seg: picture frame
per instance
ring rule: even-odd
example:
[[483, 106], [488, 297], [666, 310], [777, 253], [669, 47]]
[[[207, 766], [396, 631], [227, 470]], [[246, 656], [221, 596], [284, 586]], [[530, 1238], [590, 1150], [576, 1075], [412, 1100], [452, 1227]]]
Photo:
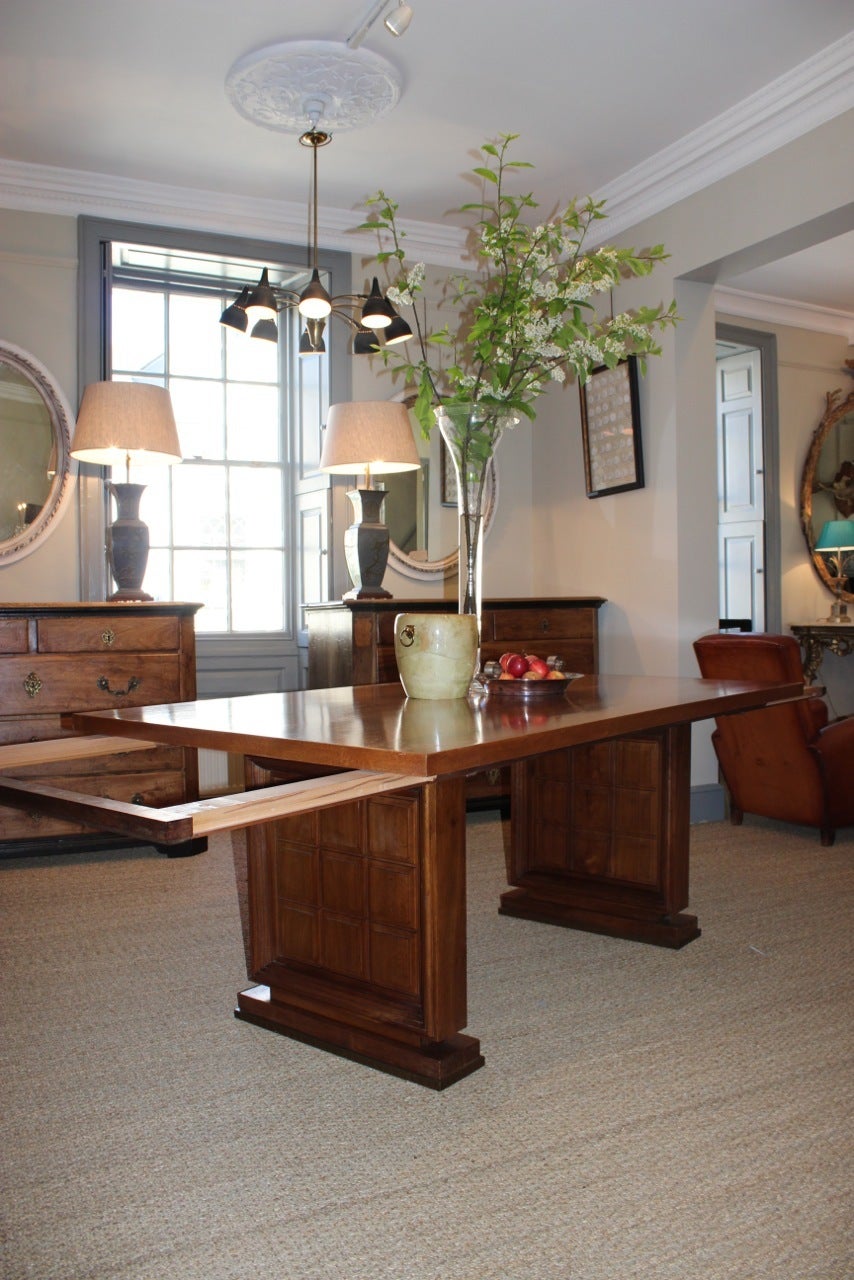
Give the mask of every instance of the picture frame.
[[458, 507], [458, 497], [456, 475], [452, 459], [444, 439], [440, 437], [440, 498], [442, 506]]
[[[444, 439], [440, 437], [439, 462], [440, 494], [440, 501], [442, 506], [457, 508], [459, 504], [457, 478], [452, 458]], [[494, 503], [498, 490], [498, 477], [496, 463], [494, 456], [488, 462], [486, 477], [486, 499], [488, 506]]]
[[631, 355], [615, 367], [599, 366], [593, 370], [586, 384], [580, 386], [581, 415], [586, 491], [589, 499], [644, 488], [644, 481], [637, 360]]

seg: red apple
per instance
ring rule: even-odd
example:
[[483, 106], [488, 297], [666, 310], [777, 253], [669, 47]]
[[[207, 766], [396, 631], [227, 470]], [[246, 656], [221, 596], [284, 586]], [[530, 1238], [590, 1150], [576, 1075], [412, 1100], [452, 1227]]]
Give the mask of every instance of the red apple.
[[528, 662], [526, 658], [519, 654], [512, 654], [509, 658], [505, 666], [505, 672], [514, 678], [521, 678], [528, 670]]
[[509, 651], [502, 654], [499, 659], [499, 664], [504, 672], [506, 670], [508, 661], [515, 655]]
[[544, 678], [549, 674], [549, 668], [546, 662], [537, 657], [531, 657], [529, 654], [528, 659], [529, 671], [536, 673], [539, 677]]

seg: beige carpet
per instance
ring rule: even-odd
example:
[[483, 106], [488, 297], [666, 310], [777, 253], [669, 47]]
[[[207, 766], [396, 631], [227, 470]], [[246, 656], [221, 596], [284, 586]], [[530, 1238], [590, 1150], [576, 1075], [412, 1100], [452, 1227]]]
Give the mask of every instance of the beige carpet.
[[740, 830], [717, 824], [692, 829], [692, 902], [704, 935], [680, 953], [499, 917], [495, 908], [503, 883], [502, 828], [492, 814], [470, 819], [470, 1031], [481, 1038], [487, 1067], [439, 1095], [233, 1020], [233, 995], [246, 981], [236, 880], [240, 859], [222, 837], [199, 859], [168, 861], [148, 850], [0, 864], [2, 907], [2, 1274], [5, 1280], [637, 1280], [849, 1280], [854, 1273], [851, 1182], [851, 874], [854, 832], [824, 850], [813, 833], [753, 820]]

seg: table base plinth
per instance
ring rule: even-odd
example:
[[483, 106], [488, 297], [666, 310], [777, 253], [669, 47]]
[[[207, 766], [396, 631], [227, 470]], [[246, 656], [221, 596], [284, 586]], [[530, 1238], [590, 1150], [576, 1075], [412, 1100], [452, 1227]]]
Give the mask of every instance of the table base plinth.
[[268, 986], [258, 985], [239, 993], [235, 1017], [384, 1072], [440, 1091], [484, 1066], [479, 1039], [461, 1034], [453, 1035], [446, 1040], [419, 1047], [387, 1038], [363, 1028], [353, 1027], [295, 1008], [275, 1003]]
[[641, 942], [673, 949], [681, 948], [702, 934], [696, 916], [684, 913], [662, 918], [614, 914], [593, 906], [550, 901], [522, 889], [515, 889], [501, 895], [499, 914]]

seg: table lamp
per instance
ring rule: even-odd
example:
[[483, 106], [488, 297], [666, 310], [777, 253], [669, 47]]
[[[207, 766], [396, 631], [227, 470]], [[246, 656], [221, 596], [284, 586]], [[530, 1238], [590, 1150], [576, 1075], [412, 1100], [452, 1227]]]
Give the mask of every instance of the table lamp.
[[118, 589], [109, 599], [120, 601], [147, 600], [153, 598], [142, 590], [149, 549], [149, 530], [139, 516], [139, 503], [146, 485], [130, 483], [130, 464], [174, 464], [181, 461], [181, 451], [169, 392], [162, 386], [138, 382], [100, 382], [90, 384], [85, 388], [72, 441], [71, 455], [82, 461], [110, 467], [126, 465], [126, 483], [109, 483], [109, 489], [116, 502], [117, 516], [107, 532], [107, 546], [111, 572]]
[[390, 598], [391, 593], [382, 586], [389, 553], [389, 531], [381, 516], [386, 491], [372, 488], [372, 475], [419, 469], [421, 461], [416, 447], [408, 411], [402, 403], [392, 401], [339, 403], [330, 406], [323, 441], [319, 470], [334, 474], [366, 473], [364, 487], [348, 491], [355, 518], [344, 534], [345, 557], [353, 588], [345, 594], [344, 599], [367, 599]]
[[848, 613], [847, 605], [842, 599], [843, 584], [849, 576], [845, 571], [846, 552], [849, 556], [854, 555], [854, 519], [832, 520], [825, 522], [815, 546], [815, 552], [828, 553], [828, 558], [835, 557], [836, 567], [834, 588], [837, 597], [832, 607], [830, 616], [822, 621], [839, 624], [850, 624], [852, 620]]

